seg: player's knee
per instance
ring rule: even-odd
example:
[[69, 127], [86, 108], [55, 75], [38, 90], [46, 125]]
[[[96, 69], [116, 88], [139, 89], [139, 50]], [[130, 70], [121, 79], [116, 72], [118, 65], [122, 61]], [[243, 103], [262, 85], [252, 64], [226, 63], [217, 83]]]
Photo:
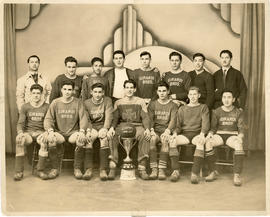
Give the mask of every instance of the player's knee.
[[33, 138], [28, 134], [24, 134], [25, 136], [25, 145], [29, 145], [32, 144], [33, 140]]
[[185, 145], [190, 143], [189, 139], [184, 136], [180, 135], [176, 137], [176, 145]]
[[106, 136], [105, 138], [100, 138], [100, 148], [104, 148], [102, 149], [107, 148], [109, 147], [109, 145], [108, 140]]

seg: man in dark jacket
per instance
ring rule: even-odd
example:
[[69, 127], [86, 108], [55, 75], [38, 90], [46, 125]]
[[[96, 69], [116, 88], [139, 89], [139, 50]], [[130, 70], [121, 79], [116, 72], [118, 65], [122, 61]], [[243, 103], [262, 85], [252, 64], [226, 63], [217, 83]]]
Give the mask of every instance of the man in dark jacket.
[[236, 99], [234, 105], [239, 108], [243, 110], [245, 107], [247, 92], [247, 87], [242, 73], [231, 66], [232, 56], [232, 55], [231, 51], [227, 50], [222, 50], [220, 53], [221, 62], [222, 68], [217, 71], [214, 74], [214, 83], [215, 95], [214, 108], [217, 108], [222, 105], [222, 92], [225, 88], [228, 89], [232, 90], [233, 94], [234, 95]]

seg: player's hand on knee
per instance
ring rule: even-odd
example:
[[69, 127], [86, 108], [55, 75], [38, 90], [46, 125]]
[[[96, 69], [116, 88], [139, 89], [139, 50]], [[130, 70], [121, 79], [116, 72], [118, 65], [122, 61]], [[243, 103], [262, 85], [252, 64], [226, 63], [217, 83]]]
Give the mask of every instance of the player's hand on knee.
[[77, 146], [81, 146], [80, 147], [85, 145], [86, 140], [87, 140], [84, 132], [79, 132], [77, 138], [76, 142]]
[[25, 137], [23, 132], [21, 132], [17, 135], [16, 140], [16, 144], [22, 146], [24, 145]]
[[101, 128], [98, 133], [98, 137], [102, 139], [106, 137], [108, 132], [109, 131], [105, 128]]
[[200, 134], [197, 139], [198, 146], [199, 145], [204, 145], [206, 141], [206, 139], [203, 133], [200, 133]]
[[115, 133], [115, 131], [113, 127], [111, 127], [107, 133], [108, 138], [111, 139], [114, 137]]
[[144, 132], [144, 137], [146, 141], [150, 141], [151, 137], [151, 134], [149, 129], [146, 129]]
[[175, 148], [177, 146], [176, 141], [177, 133], [172, 133], [174, 134], [170, 136], [169, 141], [169, 147], [171, 148]]
[[150, 133], [151, 137], [156, 137], [157, 136], [153, 128], [151, 128]]
[[49, 133], [47, 137], [47, 142], [49, 143], [53, 143], [55, 140], [55, 135], [53, 131], [49, 132]]

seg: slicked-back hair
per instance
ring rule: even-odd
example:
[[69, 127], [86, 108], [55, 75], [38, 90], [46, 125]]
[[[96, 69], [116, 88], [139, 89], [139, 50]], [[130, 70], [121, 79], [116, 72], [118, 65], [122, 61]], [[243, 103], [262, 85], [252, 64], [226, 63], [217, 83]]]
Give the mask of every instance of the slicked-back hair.
[[61, 83], [61, 87], [62, 89], [64, 85], [71, 85], [73, 90], [75, 86], [75, 83], [73, 81], [69, 80], [66, 80]]
[[220, 58], [221, 56], [221, 55], [225, 53], [229, 55], [231, 59], [233, 57], [232, 52], [229, 50], [222, 50], [220, 53]]
[[67, 56], [69, 57], [66, 57], [64, 62], [66, 66], [68, 62], [75, 62], [77, 67], [78, 64], [77, 59], [71, 56]]
[[157, 89], [160, 87], [166, 87], [167, 90], [170, 90], [170, 86], [165, 82], [164, 81], [160, 81], [157, 85]]
[[222, 97], [224, 93], [231, 93], [233, 97], [234, 98], [235, 98], [234, 93], [231, 89], [227, 88], [225, 88], [225, 90], [224, 88], [221, 94]]
[[140, 53], [140, 57], [147, 55], [150, 57], [151, 60], [151, 54], [149, 52], [145, 51], [144, 51]]
[[113, 52], [113, 60], [116, 54], [121, 54], [125, 60], [125, 53], [121, 50], [117, 50]]
[[37, 58], [39, 63], [40, 63], [40, 58], [36, 55], [32, 55], [28, 57], [27, 62], [28, 63], [29, 63], [31, 58]]
[[94, 57], [93, 59], [92, 57], [91, 64], [93, 66], [95, 62], [101, 62], [102, 66], [104, 65], [103, 60], [102, 59], [98, 57]]
[[40, 90], [41, 94], [43, 91], [43, 87], [39, 84], [33, 84], [30, 88], [30, 92], [31, 92], [36, 89], [39, 90]]
[[91, 90], [95, 89], [96, 88], [102, 88], [103, 91], [105, 88], [103, 84], [101, 83], [96, 83], [91, 86]]
[[205, 56], [201, 53], [195, 53], [193, 56], [193, 60], [197, 57], [202, 57], [204, 62], [205, 60]]
[[182, 55], [179, 53], [174, 51], [169, 54], [169, 58], [170, 60], [172, 56], [178, 56], [181, 62], [182, 60]]
[[136, 88], [136, 82], [132, 79], [128, 79], [130, 80], [125, 80], [123, 86], [125, 89], [126, 84], [130, 83], [133, 84], [134, 88]]

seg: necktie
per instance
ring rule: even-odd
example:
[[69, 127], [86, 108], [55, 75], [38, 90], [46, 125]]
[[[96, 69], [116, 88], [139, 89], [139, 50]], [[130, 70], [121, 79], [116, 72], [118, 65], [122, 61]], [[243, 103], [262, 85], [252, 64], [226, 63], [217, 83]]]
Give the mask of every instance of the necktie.
[[225, 88], [226, 78], [226, 69], [224, 69], [223, 72], [223, 84]]
[[32, 74], [33, 79], [35, 83], [38, 83], [38, 74]]

